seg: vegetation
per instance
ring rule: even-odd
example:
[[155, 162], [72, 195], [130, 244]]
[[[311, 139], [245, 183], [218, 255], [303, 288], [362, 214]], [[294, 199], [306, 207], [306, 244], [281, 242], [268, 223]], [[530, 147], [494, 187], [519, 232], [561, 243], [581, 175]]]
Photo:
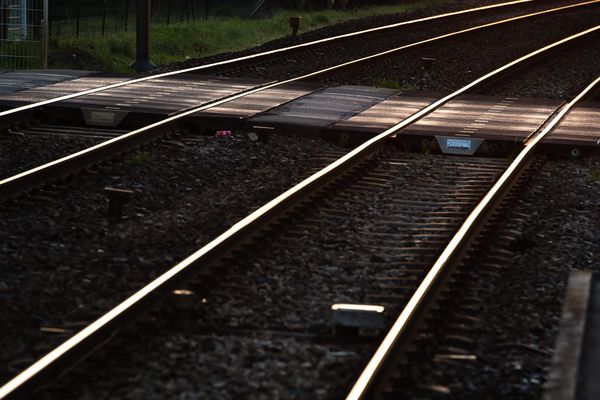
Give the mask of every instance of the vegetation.
[[[216, 17], [203, 21], [151, 25], [151, 60], [155, 65], [160, 65], [192, 58], [204, 57], [224, 52], [244, 50], [290, 34], [289, 17], [301, 14], [302, 20], [299, 33], [305, 32], [347, 20], [375, 15], [387, 14], [425, 7], [440, 1], [426, 0], [402, 5], [390, 6], [377, 6], [361, 8], [352, 11], [326, 10], [309, 12], [291, 11], [278, 11], [269, 19], [248, 20], [237, 17]], [[129, 66], [135, 57], [135, 32], [121, 32], [108, 34], [104, 38], [97, 34], [83, 35], [79, 37], [55, 35], [50, 38], [49, 62], [51, 67], [97, 70], [109, 72], [131, 72]]]
[[597, 167], [592, 167], [589, 172], [588, 179], [589, 177], [590, 182], [600, 182], [600, 169], [596, 168]]
[[379, 80], [375, 82], [375, 86], [377, 87], [393, 89], [398, 90], [405, 90], [406, 88], [400, 81], [393, 79], [388, 78], [384, 78]]
[[139, 151], [129, 155], [125, 160], [125, 164], [136, 165], [144, 164], [146, 163], [154, 160], [155, 156], [151, 153], [146, 151]]

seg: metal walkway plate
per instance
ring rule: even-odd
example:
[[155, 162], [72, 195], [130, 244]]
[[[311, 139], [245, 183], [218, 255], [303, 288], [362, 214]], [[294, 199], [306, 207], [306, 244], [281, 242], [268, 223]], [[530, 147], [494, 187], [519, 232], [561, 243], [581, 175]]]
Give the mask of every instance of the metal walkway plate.
[[276, 88], [268, 89], [210, 108], [192, 115], [192, 117], [213, 118], [225, 118], [238, 119], [249, 118], [277, 107], [312, 93], [322, 88], [321, 85], [310, 83], [291, 83]]
[[200, 106], [204, 103], [256, 87], [267, 82], [255, 80], [190, 76], [180, 76], [176, 78], [166, 78], [146, 81], [78, 98], [73, 100], [73, 105], [81, 107], [83, 105], [96, 108], [118, 109], [124, 111], [165, 115], [188, 108]]
[[543, 141], [542, 143], [567, 145], [600, 146], [600, 103], [596, 102], [586, 102], [572, 109], [561, 122]]
[[249, 119], [249, 124], [279, 128], [290, 129], [301, 132], [320, 130], [333, 124], [343, 119], [347, 119], [375, 105], [397, 93], [397, 90], [354, 86], [341, 86], [337, 87], [326, 88], [295, 100]]
[[23, 90], [10, 94], [6, 94], [0, 95], [0, 105], [18, 106], [42, 101], [90, 89], [125, 81], [130, 78], [104, 77], [84, 77], [79, 79], [65, 80], [54, 83], [36, 86], [30, 89]]
[[[442, 97], [442, 95], [412, 92], [402, 93], [392, 89], [352, 86], [344, 86], [323, 88], [317, 83], [291, 83], [280, 87], [264, 90], [208, 109], [188, 117], [199, 128], [209, 130], [215, 128], [227, 130], [245, 126], [313, 136], [321, 135], [363, 141], [391, 127]], [[45, 115], [60, 116], [65, 120], [85, 121], [88, 125], [132, 128], [152, 122], [181, 110], [199, 106], [211, 101], [265, 84], [265, 80], [191, 75], [179, 75], [138, 83], [79, 97], [44, 107]], [[434, 137], [452, 140], [522, 142], [532, 135], [563, 103], [558, 100], [554, 100], [468, 95], [454, 100], [399, 133], [404, 138]], [[9, 108], [128, 80], [129, 76], [100, 76], [86, 71], [39, 70], [0, 73], [0, 107]], [[561, 145], [600, 146], [600, 103], [585, 103], [571, 111], [560, 125], [545, 139], [545, 143]]]
[[[52, 105], [52, 107], [71, 108], [92, 108], [98, 110], [104, 109], [114, 111], [167, 115], [177, 111], [191, 107], [264, 84], [267, 81], [252, 80], [248, 79], [187, 76], [182, 75], [172, 78], [167, 78], [145, 81], [100, 92], [76, 98]], [[9, 96], [1, 96], [0, 102], [15, 101], [32, 102], [79, 91], [98, 86], [120, 82], [130, 78], [84, 78], [20, 92]]]
[[24, 71], [6, 71], [0, 72], [0, 95], [18, 92], [25, 90], [71, 80], [94, 74], [94, 72], [90, 71], [62, 70], [26, 70]]
[[335, 131], [338, 130], [346, 132], [356, 132], [371, 135], [380, 133], [393, 126], [437, 100], [440, 97], [433, 95], [425, 95], [417, 93], [403, 93], [389, 98], [358, 114], [348, 119], [342, 120], [332, 125], [330, 129]]
[[537, 130], [563, 103], [559, 100], [546, 100], [510, 97], [499, 97], [468, 95], [451, 101], [401, 132], [401, 135], [436, 136], [476, 138], [490, 140], [522, 142]]

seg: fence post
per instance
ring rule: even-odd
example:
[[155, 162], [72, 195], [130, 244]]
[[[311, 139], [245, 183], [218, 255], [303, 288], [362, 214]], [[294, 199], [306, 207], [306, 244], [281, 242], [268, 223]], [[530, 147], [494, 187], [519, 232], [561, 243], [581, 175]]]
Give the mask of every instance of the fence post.
[[167, 1], [167, 25], [170, 25], [171, 15], [171, 2], [169, 1]]
[[47, 70], [48, 66], [48, 51], [49, 29], [50, 22], [49, 15], [49, 11], [48, 0], [43, 0], [43, 14], [41, 30], [42, 40], [42, 68]]
[[75, 2], [76, 10], [75, 9], [76, 17], [76, 35], [77, 39], [79, 37], [80, 29], [80, 0], [76, 0]]
[[108, 0], [104, 0], [103, 4], [102, 19], [102, 28], [101, 26], [102, 37], [106, 36], [105, 35], [106, 25], [106, 15], [108, 3]]
[[128, 20], [130, 5], [129, 0], [125, 0], [125, 20], [124, 27], [126, 33], [128, 30]]
[[136, 60], [130, 65], [138, 72], [145, 72], [155, 67], [149, 60], [149, 35], [150, 13], [150, 0], [136, 0]]
[[4, 40], [8, 38], [8, 8], [6, 4], [0, 2], [0, 40]]
[[29, 15], [28, 10], [28, 5], [27, 1], [21, 0], [19, 10], [20, 11], [19, 20], [20, 27], [19, 34], [19, 38], [22, 40], [27, 40], [28, 36]]

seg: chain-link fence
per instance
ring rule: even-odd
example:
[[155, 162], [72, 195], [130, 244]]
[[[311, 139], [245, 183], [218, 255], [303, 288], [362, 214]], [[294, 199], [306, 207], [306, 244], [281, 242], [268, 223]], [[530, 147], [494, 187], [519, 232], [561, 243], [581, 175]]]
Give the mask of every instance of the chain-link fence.
[[0, 0], [0, 69], [18, 69], [41, 68], [46, 66], [47, 43], [46, 22], [48, 0]]

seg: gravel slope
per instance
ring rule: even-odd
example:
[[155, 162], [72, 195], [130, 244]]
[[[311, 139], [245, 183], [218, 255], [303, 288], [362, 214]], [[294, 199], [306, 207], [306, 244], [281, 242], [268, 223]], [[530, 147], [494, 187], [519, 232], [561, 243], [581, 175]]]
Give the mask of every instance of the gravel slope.
[[413, 382], [412, 393], [425, 385], [438, 385], [449, 389], [449, 399], [538, 399], [542, 397], [544, 383], [549, 370], [558, 329], [569, 271], [583, 269], [600, 272], [600, 217], [596, 211], [600, 203], [600, 155], [595, 155], [576, 161], [550, 160], [534, 175], [529, 188], [511, 208], [510, 216], [495, 228], [501, 237], [503, 230], [509, 235], [517, 235], [516, 239], [498, 255], [488, 257], [484, 255], [469, 266], [467, 274], [470, 278], [464, 298], [470, 309], [468, 313], [475, 321], [465, 334], [474, 342], [464, 345], [467, 354], [476, 355], [476, 360], [446, 362], [435, 362], [427, 355], [447, 353], [445, 335], [453, 335], [460, 324], [451, 317], [437, 328], [441, 338], [438, 346], [429, 346], [412, 355], [411, 376], [419, 376], [419, 383]]
[[[40, 356], [52, 346], [97, 317], [165, 270], [187, 256], [253, 210], [296, 183], [312, 169], [327, 164], [331, 158], [318, 156], [330, 151], [339, 156], [345, 152], [323, 142], [290, 137], [274, 137], [267, 145], [240, 135], [225, 138], [200, 137], [196, 140], [157, 144], [130, 155], [122, 161], [93, 173], [79, 175], [54, 196], [48, 194], [30, 199], [16, 208], [0, 208], [0, 256], [3, 265], [0, 280], [0, 294], [7, 305], [0, 312], [3, 345], [0, 354], [0, 375], [4, 381], [25, 364]], [[109, 186], [133, 190], [132, 198], [125, 208], [123, 220], [113, 225], [106, 217], [107, 201], [102, 189]], [[40, 332], [41, 327], [57, 327], [67, 329], [63, 335]]]

